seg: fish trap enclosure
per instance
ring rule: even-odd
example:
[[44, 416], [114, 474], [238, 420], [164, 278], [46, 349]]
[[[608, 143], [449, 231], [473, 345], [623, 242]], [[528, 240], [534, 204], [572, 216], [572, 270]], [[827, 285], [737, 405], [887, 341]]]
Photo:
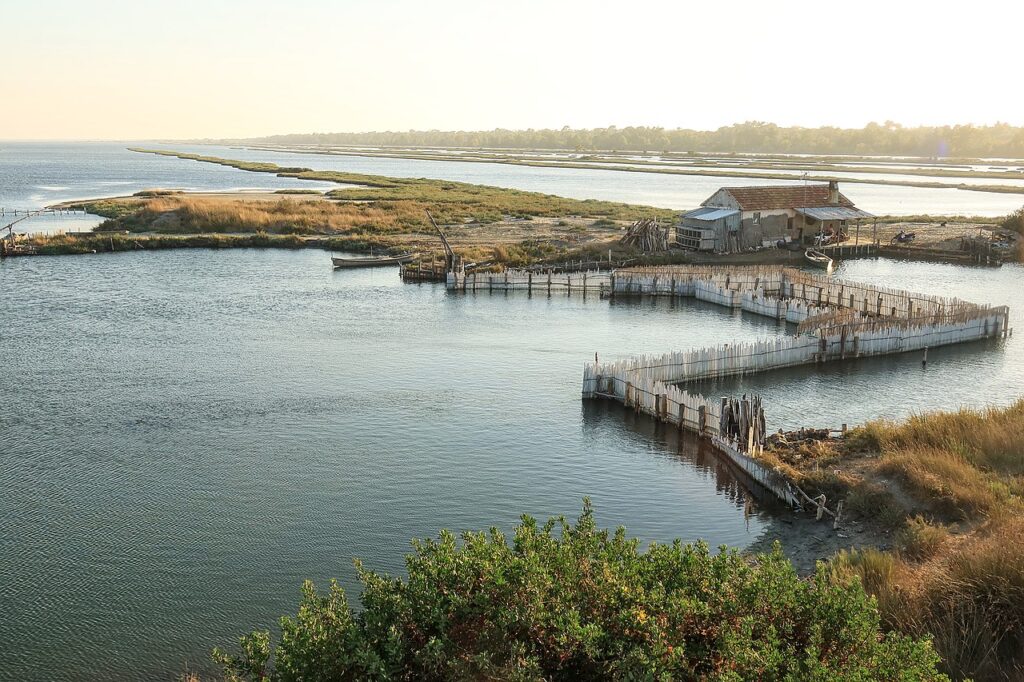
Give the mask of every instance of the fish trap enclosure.
[[833, 279], [788, 268], [706, 266], [617, 269], [611, 274], [611, 295], [688, 297], [797, 324], [796, 334], [747, 342], [640, 356], [607, 363], [586, 363], [583, 373], [582, 394], [584, 399], [599, 398], [615, 400], [655, 418], [712, 439], [720, 451], [760, 483], [791, 504], [800, 502], [801, 493], [757, 460], [765, 442], [765, 409], [758, 397], [714, 400], [687, 392], [683, 386], [695, 382], [839, 360], [923, 350], [934, 347], [1008, 335], [1009, 309], [1005, 306], [992, 306]]

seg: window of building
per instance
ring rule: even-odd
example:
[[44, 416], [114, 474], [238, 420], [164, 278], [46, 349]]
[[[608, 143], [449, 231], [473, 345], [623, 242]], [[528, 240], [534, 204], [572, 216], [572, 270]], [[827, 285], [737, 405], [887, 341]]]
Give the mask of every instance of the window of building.
[[759, 212], [755, 212], [754, 211], [752, 220], [754, 225], [759, 225], [761, 220], [761, 213]]

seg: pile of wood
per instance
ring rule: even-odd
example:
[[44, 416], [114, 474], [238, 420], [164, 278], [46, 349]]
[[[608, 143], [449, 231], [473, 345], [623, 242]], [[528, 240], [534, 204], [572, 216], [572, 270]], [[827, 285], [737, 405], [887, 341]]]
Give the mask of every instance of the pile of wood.
[[661, 227], [656, 219], [642, 219], [635, 222], [628, 228], [625, 236], [620, 240], [620, 244], [625, 247], [635, 248], [645, 253], [667, 251], [669, 247], [669, 226]]
[[766, 440], [768, 446], [772, 449], [784, 449], [793, 450], [797, 449], [802, 445], [822, 441], [827, 441], [831, 440], [831, 433], [830, 429], [816, 429], [802, 428], [797, 431], [782, 432], [781, 430], [777, 433], [769, 435]]
[[764, 445], [766, 432], [764, 411], [760, 395], [748, 398], [745, 394], [741, 399], [727, 398], [722, 398], [721, 403], [719, 433], [722, 437], [737, 441], [741, 450], [751, 452], [755, 446]]

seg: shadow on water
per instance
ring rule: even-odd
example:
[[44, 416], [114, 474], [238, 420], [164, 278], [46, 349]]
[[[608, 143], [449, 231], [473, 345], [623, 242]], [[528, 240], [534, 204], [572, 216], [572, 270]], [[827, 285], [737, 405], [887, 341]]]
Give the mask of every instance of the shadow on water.
[[787, 507], [772, 494], [757, 484], [722, 455], [707, 441], [688, 431], [681, 432], [673, 425], [659, 422], [648, 415], [637, 413], [616, 402], [605, 400], [585, 400], [582, 406], [584, 430], [598, 431], [610, 426], [624, 431], [630, 436], [650, 444], [650, 456], [676, 462], [693, 471], [714, 485], [715, 492], [750, 515], [774, 515], [789, 511]]

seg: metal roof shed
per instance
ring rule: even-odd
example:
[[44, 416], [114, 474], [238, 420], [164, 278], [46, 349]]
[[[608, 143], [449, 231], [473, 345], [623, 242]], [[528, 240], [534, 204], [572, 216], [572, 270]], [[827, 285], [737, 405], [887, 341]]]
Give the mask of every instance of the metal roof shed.
[[828, 207], [812, 207], [794, 208], [797, 213], [818, 221], [843, 220], [856, 220], [876, 217], [867, 212], [854, 207], [840, 206], [830, 206]]

